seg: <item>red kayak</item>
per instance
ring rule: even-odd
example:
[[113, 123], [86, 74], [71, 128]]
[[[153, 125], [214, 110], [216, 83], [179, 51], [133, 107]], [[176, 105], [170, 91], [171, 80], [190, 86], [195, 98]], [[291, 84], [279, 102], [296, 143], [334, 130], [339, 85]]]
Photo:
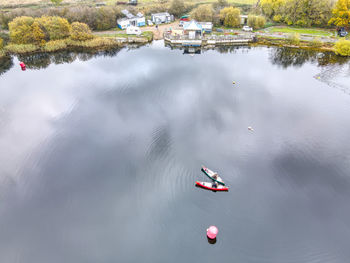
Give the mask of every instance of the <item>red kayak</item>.
[[216, 186], [218, 187], [213, 187], [213, 184], [210, 182], [204, 182], [196, 181], [196, 185], [205, 189], [215, 191], [228, 191], [229, 189], [228, 187], [221, 185]]

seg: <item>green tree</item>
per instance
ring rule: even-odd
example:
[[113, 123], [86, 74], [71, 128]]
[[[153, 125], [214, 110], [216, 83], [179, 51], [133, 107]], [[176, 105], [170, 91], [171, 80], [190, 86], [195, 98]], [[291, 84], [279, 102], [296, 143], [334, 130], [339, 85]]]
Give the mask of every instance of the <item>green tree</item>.
[[338, 0], [335, 7], [332, 12], [332, 17], [329, 21], [329, 24], [333, 24], [340, 27], [349, 27], [350, 19], [350, 0]]
[[70, 33], [70, 25], [67, 19], [56, 16], [43, 16], [40, 18], [35, 19], [44, 27], [47, 32], [49, 36], [50, 40], [56, 40], [65, 38], [69, 37]]
[[64, 0], [50, 0], [53, 4], [58, 5], [56, 6], [60, 5], [60, 3]]
[[335, 45], [335, 52], [337, 55], [346, 56], [350, 56], [350, 40], [346, 40], [342, 39], [342, 40], [337, 41]]
[[33, 42], [32, 24], [34, 23], [34, 19], [32, 17], [22, 16], [23, 17], [18, 17], [13, 20], [13, 21], [9, 23], [10, 39], [12, 43], [19, 44], [28, 44]]
[[113, 9], [105, 7], [104, 7], [97, 9], [96, 20], [96, 29], [99, 30], [104, 30], [112, 28], [116, 26], [116, 15]]
[[220, 12], [220, 19], [222, 22], [224, 26], [231, 27], [236, 27], [240, 26], [240, 9], [231, 7], [225, 7], [227, 8], [223, 8]]
[[70, 30], [71, 39], [79, 41], [83, 41], [88, 40], [93, 38], [92, 32], [87, 24], [76, 22], [75, 22], [71, 24], [71, 32]]
[[211, 5], [200, 5], [191, 12], [191, 17], [198, 21], [208, 22], [212, 22], [214, 13]]
[[169, 11], [173, 14], [178, 17], [182, 15], [183, 15], [186, 10], [185, 5], [183, 0], [173, 0], [171, 3]]

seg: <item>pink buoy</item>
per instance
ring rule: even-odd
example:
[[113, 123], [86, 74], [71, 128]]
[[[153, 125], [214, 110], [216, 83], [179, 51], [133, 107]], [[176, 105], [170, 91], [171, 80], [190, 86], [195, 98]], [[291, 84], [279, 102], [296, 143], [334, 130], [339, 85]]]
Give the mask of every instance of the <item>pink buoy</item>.
[[26, 65], [22, 62], [19, 63], [19, 64], [22, 70], [26, 70]]
[[215, 226], [210, 226], [207, 230], [207, 237], [211, 239], [215, 239], [218, 232], [218, 228]]

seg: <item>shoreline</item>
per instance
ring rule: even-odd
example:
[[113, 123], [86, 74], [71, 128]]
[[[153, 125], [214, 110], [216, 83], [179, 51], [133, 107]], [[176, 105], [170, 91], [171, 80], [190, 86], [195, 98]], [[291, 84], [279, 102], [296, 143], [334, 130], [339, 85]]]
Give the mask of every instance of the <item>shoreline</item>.
[[74, 51], [78, 49], [81, 51], [90, 52], [107, 51], [111, 49], [119, 48], [130, 45], [144, 45], [153, 42], [153, 35], [149, 35], [145, 36], [115, 37], [96, 37], [90, 40], [82, 41], [75, 41], [70, 39], [66, 39], [55, 41], [49, 41], [44, 45], [22, 44], [9, 44], [5, 46], [0, 51], [0, 58], [4, 58], [13, 55], [29, 55], [37, 53], [52, 53], [62, 51]]
[[300, 49], [305, 49], [323, 52], [333, 52], [335, 55], [334, 45], [331, 43], [317, 42], [307, 41], [303, 41], [303, 40], [298, 43], [292, 43], [289, 39], [281, 38], [271, 38], [258, 36], [257, 41], [253, 43], [249, 43], [250, 46], [274, 46], [291, 48]]
[[[151, 43], [157, 39], [142, 37], [134, 37], [118, 37], [114, 38], [108, 37], [99, 37], [94, 39], [96, 43], [91, 43], [91, 41], [73, 41], [69, 39], [63, 40], [64, 44], [50, 49], [45, 48], [45, 46], [25, 45], [6, 45], [0, 52], [0, 59], [14, 55], [29, 55], [37, 53], [53, 53], [61, 51], [69, 51], [92, 52], [107, 51], [112, 49], [125, 47], [131, 45], [135, 45], [142, 46]], [[322, 52], [331, 52], [335, 54], [335, 52], [332, 44], [322, 43], [316, 45], [308, 41], [300, 41], [300, 43], [292, 43], [286, 39], [275, 39], [264, 37], [257, 37], [257, 41], [244, 44], [252, 47], [265, 46], [272, 46], [311, 50]], [[219, 45], [222, 46], [238, 46], [230, 44], [231, 45]], [[176, 45], [170, 45], [176, 48]], [[19, 47], [25, 47], [22, 49]]]

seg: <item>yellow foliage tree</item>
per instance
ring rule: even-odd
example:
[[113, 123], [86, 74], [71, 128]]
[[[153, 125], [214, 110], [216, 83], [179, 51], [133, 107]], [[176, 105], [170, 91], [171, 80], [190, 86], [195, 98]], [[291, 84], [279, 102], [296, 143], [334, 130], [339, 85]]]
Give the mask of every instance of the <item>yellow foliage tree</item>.
[[32, 27], [33, 40], [36, 44], [43, 45], [44, 45], [46, 41], [45, 40], [46, 36], [42, 28], [42, 27], [39, 22], [35, 20], [31, 27]]
[[4, 39], [0, 38], [0, 50], [3, 49], [4, 43], [3, 45], [3, 40]]
[[34, 18], [25, 16], [21, 16], [23, 17], [18, 17], [13, 20], [13, 21], [9, 23], [10, 38], [12, 43], [19, 44], [28, 44], [33, 42], [32, 25], [34, 22]]
[[225, 7], [227, 8], [223, 8], [220, 12], [220, 19], [224, 25], [224, 26], [231, 27], [238, 27], [240, 24], [240, 9], [231, 7]]
[[332, 18], [330, 19], [328, 23], [331, 24], [333, 24], [340, 27], [349, 27], [350, 19], [350, 0], [338, 0], [335, 7], [332, 12]]
[[342, 39], [343, 40], [339, 40], [335, 45], [335, 52], [337, 55], [346, 56], [350, 56], [350, 40], [346, 40]]
[[88, 25], [84, 23], [76, 22], [74, 22], [73, 24], [72, 22], [70, 34], [72, 40], [84, 41], [90, 39], [94, 38], [93, 37], [92, 33]]
[[44, 27], [47, 32], [49, 36], [50, 40], [56, 40], [65, 38], [69, 37], [70, 33], [70, 25], [67, 19], [56, 16], [42, 16], [41, 18], [37, 18], [37, 21]]
[[266, 21], [265, 17], [261, 16], [249, 15], [248, 18], [248, 25], [253, 28], [255, 29], [259, 29], [264, 27], [266, 23]]
[[286, 1], [287, 0], [261, 0], [260, 3], [260, 5], [264, 14], [271, 18], [278, 13], [283, 5], [285, 5]]

